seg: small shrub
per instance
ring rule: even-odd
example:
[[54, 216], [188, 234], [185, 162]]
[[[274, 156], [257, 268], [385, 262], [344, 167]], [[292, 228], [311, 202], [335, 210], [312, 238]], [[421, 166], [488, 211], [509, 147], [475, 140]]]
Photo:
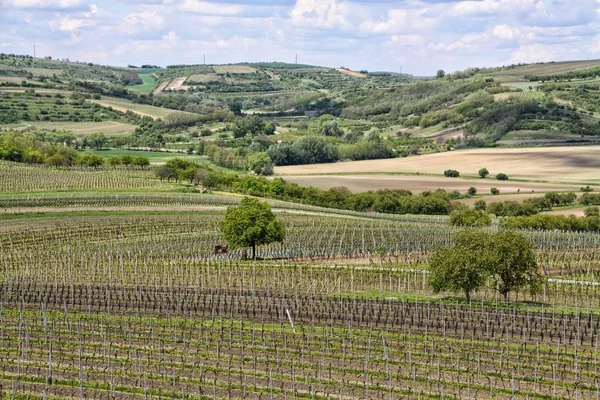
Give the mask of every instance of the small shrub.
[[580, 190], [580, 191], [585, 193], [589, 193], [594, 191], [593, 187], [592, 189], [589, 185], [585, 187], [581, 187]]
[[587, 207], [584, 211], [585, 218], [586, 217], [600, 217], [600, 208], [596, 206], [594, 207]]
[[449, 169], [445, 171], [444, 172], [444, 176], [449, 177], [458, 177], [460, 176], [460, 172], [456, 170]]
[[467, 192], [469, 196], [475, 196], [477, 193], [477, 189], [474, 187], [470, 187]]
[[487, 204], [485, 200], [479, 200], [474, 203], [474, 209], [480, 211], [485, 212], [487, 209]]
[[500, 173], [496, 175], [496, 179], [499, 180], [503, 180], [501, 181], [507, 180], [509, 179], [508, 175], [507, 175], [503, 173]]
[[494, 187], [493, 186], [490, 190], [490, 191], [492, 195], [496, 195], [500, 194], [500, 190], [498, 188]]

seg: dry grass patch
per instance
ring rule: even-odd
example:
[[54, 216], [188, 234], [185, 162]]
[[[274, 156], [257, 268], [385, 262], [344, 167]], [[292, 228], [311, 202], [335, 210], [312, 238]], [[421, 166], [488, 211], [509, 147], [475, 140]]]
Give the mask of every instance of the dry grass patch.
[[176, 91], [181, 90], [184, 83], [187, 79], [187, 77], [179, 77], [174, 79], [168, 84], [164, 90], [172, 90]]
[[365, 78], [368, 76], [362, 73], [353, 71], [343, 68], [338, 68], [337, 71], [343, 74], [356, 78]]

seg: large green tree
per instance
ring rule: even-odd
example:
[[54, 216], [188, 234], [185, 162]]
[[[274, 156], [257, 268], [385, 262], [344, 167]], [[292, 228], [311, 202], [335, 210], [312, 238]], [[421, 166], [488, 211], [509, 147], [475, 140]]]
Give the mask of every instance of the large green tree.
[[539, 274], [535, 256], [532, 245], [529, 241], [522, 233], [511, 230], [504, 230], [495, 234], [492, 238], [489, 253], [491, 253], [491, 261], [488, 268], [491, 276], [495, 283], [495, 287], [503, 296], [507, 303], [509, 300], [509, 295], [511, 291], [517, 291], [524, 287], [528, 286], [533, 293], [539, 289], [542, 279]]
[[245, 197], [238, 206], [228, 207], [224, 220], [219, 223], [219, 227], [229, 244], [233, 247], [252, 247], [252, 259], [256, 258], [256, 246], [276, 242], [282, 242], [285, 237], [285, 227], [282, 221], [278, 220], [267, 203], [254, 198]]
[[428, 280], [435, 293], [446, 291], [463, 292], [468, 301], [472, 293], [482, 287], [485, 283], [489, 258], [487, 250], [491, 241], [490, 235], [484, 232], [473, 230], [466, 230], [455, 233], [453, 247], [441, 248], [434, 252], [430, 259]]

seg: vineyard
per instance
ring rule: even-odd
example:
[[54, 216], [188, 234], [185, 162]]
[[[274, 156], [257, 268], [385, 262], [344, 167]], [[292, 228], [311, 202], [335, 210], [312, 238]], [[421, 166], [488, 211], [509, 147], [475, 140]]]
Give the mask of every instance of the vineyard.
[[[2, 198], [2, 208], [78, 205], [83, 211], [66, 217], [50, 214], [3, 220], [0, 229], [0, 385], [2, 398], [199, 399], [244, 398], [248, 399], [325, 398], [358, 399], [576, 399], [594, 399], [599, 397], [598, 354], [600, 293], [595, 268], [600, 261], [599, 235], [556, 232], [527, 232], [548, 280], [539, 294], [519, 293], [513, 304], [507, 306], [491, 288], [481, 290], [470, 304], [457, 297], [434, 295], [427, 284], [427, 258], [433, 248], [450, 244], [455, 229], [441, 219], [336, 215], [281, 214], [288, 236], [283, 243], [259, 247], [260, 261], [242, 261], [240, 248], [223, 255], [214, 255], [213, 246], [225, 243], [216, 224], [222, 219], [222, 211], [137, 212], [94, 215], [84, 210], [95, 204], [190, 204], [202, 195], [133, 195], [116, 196], [17, 196]], [[205, 198], [206, 204], [227, 205], [226, 195]]]

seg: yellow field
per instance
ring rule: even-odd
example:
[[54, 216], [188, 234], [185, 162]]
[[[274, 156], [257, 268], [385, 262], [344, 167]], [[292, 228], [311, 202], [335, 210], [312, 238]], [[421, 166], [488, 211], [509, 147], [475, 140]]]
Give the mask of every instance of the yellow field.
[[296, 166], [277, 167], [274, 172], [281, 175], [304, 175], [380, 173], [417, 173], [441, 175], [447, 169], [456, 169], [464, 176], [476, 176], [479, 169], [486, 166], [493, 177], [497, 173], [507, 173], [511, 178], [555, 182], [600, 183], [600, 146], [573, 146], [571, 147], [519, 148], [473, 149], [402, 158]]
[[221, 74], [229, 73], [240, 74], [247, 74], [254, 73], [258, 70], [249, 66], [241, 65], [220, 65], [218, 66], [212, 66], [216, 73]]
[[216, 74], [194, 74], [189, 77], [187, 81], [194, 82], [204, 83], [218, 81], [222, 79], [223, 78]]

